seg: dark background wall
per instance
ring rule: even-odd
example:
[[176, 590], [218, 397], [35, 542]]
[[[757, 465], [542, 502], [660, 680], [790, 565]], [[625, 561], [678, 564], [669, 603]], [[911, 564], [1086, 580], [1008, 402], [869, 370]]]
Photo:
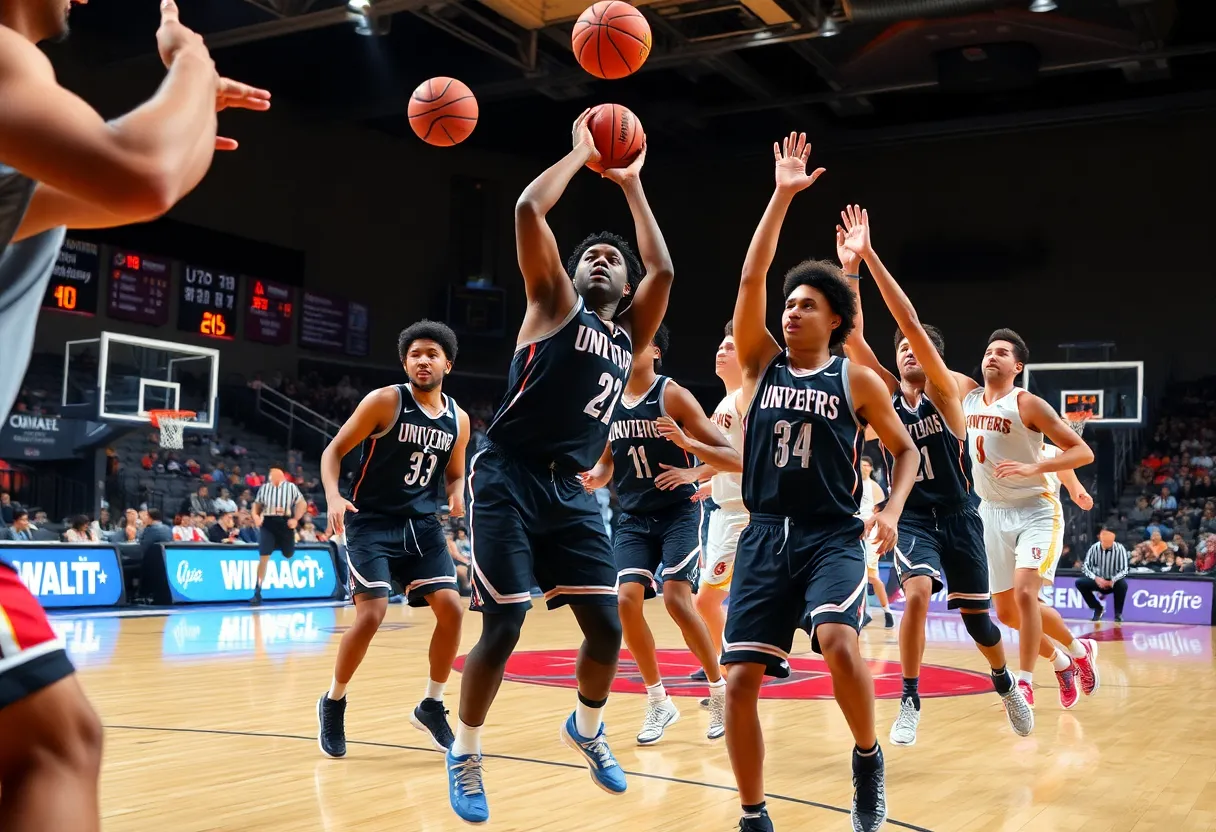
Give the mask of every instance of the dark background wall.
[[[876, 246], [917, 303], [923, 319], [945, 328], [953, 366], [971, 372], [992, 328], [1011, 325], [1027, 338], [1036, 361], [1057, 360], [1061, 342], [1102, 339], [1118, 342], [1118, 359], [1147, 361], [1150, 386], [1167, 376], [1192, 377], [1212, 370], [1214, 313], [1210, 196], [1214, 181], [1209, 149], [1216, 146], [1216, 114], [1199, 112], [1162, 119], [1092, 124], [1000, 135], [817, 150], [812, 161], [829, 169], [817, 185], [798, 197], [788, 219], [771, 280], [803, 257], [834, 257], [833, 230], [843, 204], [858, 201], [871, 211]], [[439, 150], [362, 128], [307, 120], [283, 105], [272, 115], [223, 118], [243, 149], [220, 157], [203, 185], [170, 214], [177, 220], [304, 252], [303, 286], [372, 304], [372, 364], [392, 364], [397, 330], [417, 317], [443, 312], [436, 300], [454, 273], [451, 196], [454, 177], [480, 178], [492, 194], [485, 225], [495, 280], [508, 290], [512, 330], [523, 309], [522, 287], [515, 264], [511, 208], [528, 180], [569, 146], [566, 135], [538, 137], [535, 156], [522, 158], [463, 149]], [[771, 136], [758, 136], [756, 155], [715, 160], [655, 147], [643, 179], [674, 256], [677, 274], [668, 321], [674, 335], [669, 367], [675, 374], [712, 382], [711, 355], [732, 309], [735, 285], [750, 236], [772, 189]], [[616, 185], [583, 173], [551, 218], [563, 252], [593, 229], [629, 229], [628, 211]], [[157, 73], [141, 66], [120, 74], [79, 73], [69, 65], [60, 68], [64, 81], [108, 115], [115, 115], [152, 91]], [[278, 368], [291, 372], [303, 350], [227, 345], [224, 372]], [[94, 322], [46, 313], [40, 324], [38, 349], [55, 350], [64, 340], [115, 327], [103, 314]], [[868, 329], [881, 357], [889, 357], [891, 322], [873, 288], [865, 287]], [[506, 371], [511, 338], [489, 346], [477, 367]], [[169, 330], [139, 334], [189, 341], [189, 336]], [[779, 301], [775, 287], [769, 302], [774, 322]]]

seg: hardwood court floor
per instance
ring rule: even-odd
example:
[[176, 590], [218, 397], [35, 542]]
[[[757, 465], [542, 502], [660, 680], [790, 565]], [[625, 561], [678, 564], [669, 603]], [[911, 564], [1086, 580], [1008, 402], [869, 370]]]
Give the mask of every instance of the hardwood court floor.
[[[192, 609], [161, 617], [56, 619], [107, 729], [102, 794], [105, 830], [311, 832], [465, 829], [448, 808], [443, 761], [406, 718], [424, 689], [431, 613], [394, 605], [349, 692], [347, 758], [324, 759], [316, 745], [315, 701], [328, 686], [340, 631], [353, 619], [353, 608], [268, 606], [260, 611]], [[1008, 728], [994, 693], [925, 697], [918, 745], [899, 749], [885, 739], [898, 705], [895, 697], [878, 701], [877, 717], [886, 755], [890, 829], [957, 830], [1216, 830], [1216, 689], [1210, 628], [1128, 625], [1100, 630], [1102, 690], [1070, 713], [1061, 710], [1049, 668], [1037, 670], [1037, 730], [1021, 740]], [[485, 731], [492, 830], [720, 832], [736, 828], [738, 808], [724, 742], [704, 739], [707, 716], [688, 695], [676, 699], [683, 716], [658, 746], [639, 748], [633, 742], [643, 714], [643, 696], [614, 693], [606, 713], [613, 749], [630, 777], [628, 794], [614, 798], [594, 787], [581, 763], [558, 741], [558, 727], [574, 706], [569, 653], [579, 640], [571, 613], [535, 608], [524, 630], [512, 681], [505, 681]], [[850, 736], [834, 702], [824, 699], [766, 698], [760, 705], [767, 740], [769, 810], [780, 832], [848, 829]], [[985, 666], [954, 617], [932, 617], [926, 661], [947, 670], [926, 672], [923, 693], [988, 689], [981, 673]], [[879, 688], [898, 694], [896, 633], [873, 625], [863, 634], [863, 653], [874, 661]], [[776, 696], [820, 696], [828, 689], [823, 666], [811, 660], [805, 635], [796, 642], [793, 681], [765, 691]], [[659, 603], [647, 608], [672, 684], [694, 665]], [[478, 614], [467, 615], [461, 654], [471, 648], [481, 627]], [[461, 676], [454, 673], [447, 696], [454, 718]], [[638, 689], [629, 663], [622, 663], [621, 685]]]

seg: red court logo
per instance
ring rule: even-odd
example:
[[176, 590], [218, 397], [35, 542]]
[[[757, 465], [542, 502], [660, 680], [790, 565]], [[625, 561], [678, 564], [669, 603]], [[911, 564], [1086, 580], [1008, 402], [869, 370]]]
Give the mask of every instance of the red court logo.
[[[576, 688], [575, 669], [577, 650], [516, 652], [507, 662], [505, 681], [571, 689]], [[790, 657], [791, 675], [785, 679], [766, 678], [761, 690], [761, 698], [780, 699], [824, 700], [833, 698], [830, 673], [825, 662], [817, 657]], [[989, 674], [924, 664], [921, 669], [919, 692], [922, 697], [957, 696], [991, 692], [993, 688]], [[708, 695], [708, 687], [689, 679], [689, 674], [700, 667], [696, 660], [687, 650], [657, 650], [657, 656], [666, 689], [672, 696], [703, 697]], [[875, 683], [876, 697], [883, 699], [898, 699], [902, 692], [902, 673], [898, 662], [868, 661]], [[645, 686], [628, 651], [622, 650], [619, 668], [611, 690], [616, 693], [645, 693]], [[455, 663], [455, 670], [463, 672], [465, 656], [459, 656]]]

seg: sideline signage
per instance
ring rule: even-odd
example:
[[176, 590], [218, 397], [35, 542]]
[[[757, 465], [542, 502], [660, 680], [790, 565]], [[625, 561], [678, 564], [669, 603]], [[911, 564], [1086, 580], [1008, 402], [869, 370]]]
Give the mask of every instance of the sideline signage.
[[[168, 543], [163, 546], [167, 581], [173, 603], [247, 602], [252, 596], [256, 585], [259, 556], [257, 547], [226, 544], [205, 545]], [[329, 599], [336, 595], [338, 588], [336, 571], [331, 548], [327, 545], [304, 547], [298, 546], [293, 557], [286, 560], [277, 549], [269, 560], [261, 596], [267, 601]]]
[[0, 543], [0, 552], [13, 566], [19, 577], [44, 608], [100, 607], [124, 604], [125, 589], [121, 562], [115, 547], [111, 545], [66, 544], [22, 544]]

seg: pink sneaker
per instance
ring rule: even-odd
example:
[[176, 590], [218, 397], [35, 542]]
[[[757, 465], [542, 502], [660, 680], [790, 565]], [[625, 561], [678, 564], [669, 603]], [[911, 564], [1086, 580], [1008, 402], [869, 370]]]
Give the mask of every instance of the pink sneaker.
[[1086, 651], [1086, 657], [1073, 659], [1079, 676], [1081, 691], [1087, 696], [1092, 696], [1100, 688], [1100, 676], [1097, 665], [1098, 643], [1092, 639], [1079, 639]]
[[1019, 679], [1017, 683], [1019, 689], [1022, 693], [1027, 703], [1033, 708], [1034, 706], [1034, 694], [1032, 684], [1026, 681]]
[[1076, 705], [1080, 695], [1076, 683], [1076, 677], [1078, 670], [1077, 662], [1072, 660], [1065, 670], [1055, 672], [1058, 681], [1061, 706], [1066, 710], [1070, 710]]

